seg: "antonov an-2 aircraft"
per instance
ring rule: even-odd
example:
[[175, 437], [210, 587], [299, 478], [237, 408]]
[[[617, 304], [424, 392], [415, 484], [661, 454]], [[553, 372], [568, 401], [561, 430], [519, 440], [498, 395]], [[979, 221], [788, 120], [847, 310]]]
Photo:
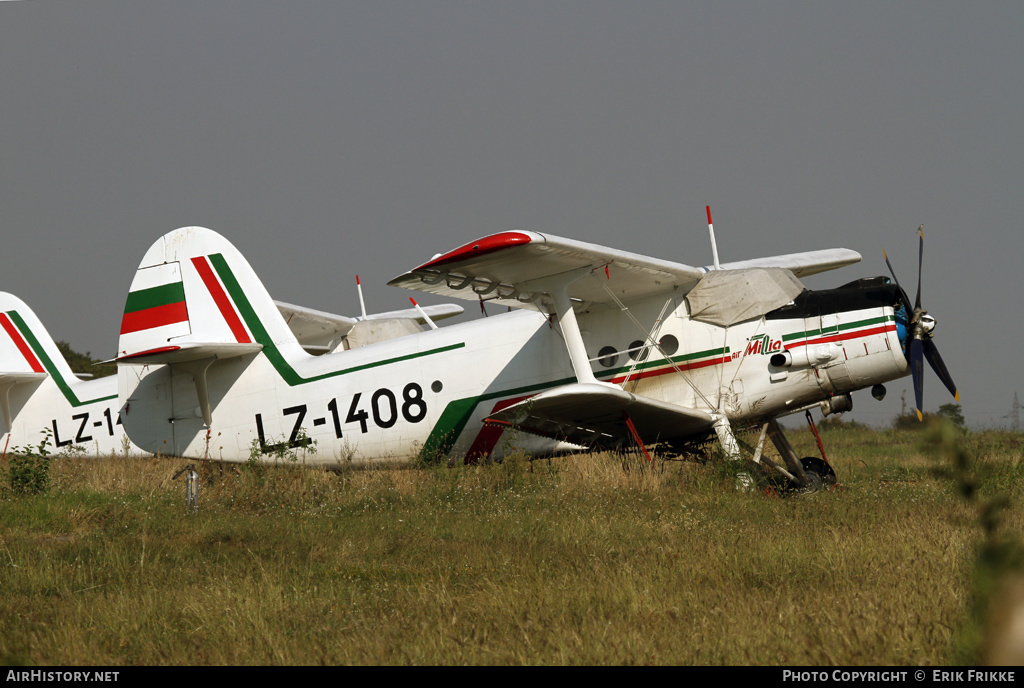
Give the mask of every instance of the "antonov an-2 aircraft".
[[92, 455], [119, 453], [140, 454], [141, 450], [131, 445], [124, 433], [118, 411], [120, 407], [116, 378], [80, 379], [70, 368], [57, 346], [35, 314], [21, 299], [9, 293], [0, 292], [0, 421], [0, 450], [5, 454], [16, 448], [38, 448], [47, 433], [47, 450], [55, 453], [67, 451]]
[[[0, 292], [0, 448], [0, 455], [19, 449], [37, 449], [46, 437], [47, 451], [90, 457], [112, 455], [142, 455], [146, 453], [131, 443], [123, 429], [118, 398], [118, 384], [115, 376], [92, 379], [74, 374], [58, 347], [32, 309], [14, 294]], [[354, 318], [326, 313], [277, 301], [277, 307], [306, 351], [321, 353], [348, 348], [386, 336], [420, 331], [419, 324], [427, 319], [439, 320], [463, 313], [462, 307], [452, 304], [426, 306], [422, 312], [412, 309], [372, 314]]]
[[[124, 427], [134, 443], [154, 453], [230, 461], [277, 457], [282, 448], [301, 450], [303, 461], [330, 464], [419, 457], [441, 461], [498, 460], [515, 448], [540, 456], [586, 448], [661, 447], [678, 449], [716, 438], [730, 457], [740, 458], [737, 430], [761, 428], [755, 456], [800, 486], [830, 476], [827, 463], [796, 459], [775, 418], [817, 406], [826, 414], [851, 408], [851, 392], [901, 377], [910, 372], [914, 342], [927, 342], [930, 362], [938, 359], [918, 303], [912, 319], [906, 293], [883, 277], [860, 280], [832, 290], [807, 291], [797, 278], [858, 262], [861, 255], [846, 249], [814, 251], [719, 265], [699, 268], [545, 234], [506, 230], [437, 256], [389, 282], [401, 287], [511, 307], [510, 312], [315, 356], [305, 351], [247, 261], [224, 237], [206, 228], [188, 227], [165, 234], [147, 252], [130, 287], [118, 349], [119, 389]], [[767, 433], [782, 454], [786, 467], [767, 461], [760, 452]]]

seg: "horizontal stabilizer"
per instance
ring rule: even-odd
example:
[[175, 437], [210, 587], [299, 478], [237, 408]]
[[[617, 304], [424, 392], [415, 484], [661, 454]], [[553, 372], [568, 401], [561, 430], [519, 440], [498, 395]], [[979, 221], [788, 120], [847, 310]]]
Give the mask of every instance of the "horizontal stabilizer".
[[528, 432], [565, 441], [582, 446], [612, 448], [633, 440], [625, 418], [631, 420], [642, 441], [647, 444], [688, 436], [712, 429], [713, 420], [710, 414], [696, 409], [687, 408], [635, 394], [603, 384], [584, 383], [566, 385], [549, 390], [497, 412], [488, 417], [485, 422], [510, 426]]
[[257, 343], [234, 343], [217, 342], [213, 343], [186, 343], [158, 348], [122, 356], [106, 362], [115, 362], [120, 364], [137, 365], [148, 365], [182, 363], [211, 359], [226, 359], [258, 352], [264, 347]]
[[3, 419], [5, 432], [9, 432], [12, 427], [12, 414], [8, 395], [11, 389], [17, 385], [42, 381], [49, 376], [47, 373], [28, 372], [22, 372], [0, 372], [0, 413]]
[[[464, 311], [463, 307], [455, 304], [437, 304], [439, 305], [420, 306], [420, 308], [431, 319], [435, 321], [461, 315]], [[367, 315], [363, 320], [397, 319], [411, 318], [422, 324], [427, 324], [418, 309], [404, 309], [371, 314]]]
[[40, 373], [32, 372], [6, 372], [0, 371], [0, 386], [22, 384], [33, 382], [45, 379], [49, 375], [44, 372]]

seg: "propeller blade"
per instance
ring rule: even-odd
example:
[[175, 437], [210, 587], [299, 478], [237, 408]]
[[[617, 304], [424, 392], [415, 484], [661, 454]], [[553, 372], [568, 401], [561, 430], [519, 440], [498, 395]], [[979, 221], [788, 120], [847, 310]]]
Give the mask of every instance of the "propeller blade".
[[923, 263], [923, 224], [919, 226], [919, 234], [920, 238], [919, 243], [919, 255], [918, 278], [917, 292], [914, 306], [915, 310], [921, 308], [921, 278]]
[[914, 388], [917, 413], [919, 420], [923, 420], [923, 355], [923, 341], [919, 338], [915, 337], [912, 341], [910, 347], [910, 355], [909, 360], [911, 368], [913, 384]]
[[909, 310], [910, 307], [910, 302], [907, 294], [900, 284], [890, 263], [886, 253], [883, 248], [883, 257], [896, 285], [899, 289], [904, 303]]
[[923, 343], [924, 354], [932, 368], [949, 391], [958, 402], [959, 400], [959, 394], [956, 386], [946, 368], [934, 342], [930, 339], [925, 339]]

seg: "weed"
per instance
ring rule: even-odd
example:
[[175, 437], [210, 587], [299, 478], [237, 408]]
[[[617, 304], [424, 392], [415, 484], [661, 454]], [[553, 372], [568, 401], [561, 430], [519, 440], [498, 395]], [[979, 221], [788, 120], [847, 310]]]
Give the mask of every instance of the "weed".
[[[972, 577], [973, 597], [969, 616], [959, 630], [954, 642], [954, 660], [961, 664], [976, 664], [980, 661], [999, 664], [1019, 664], [1024, 658], [1020, 645], [1020, 631], [1001, 627], [991, 619], [999, 615], [1024, 618], [1024, 601], [1016, 591], [1024, 589], [1024, 550], [1019, 535], [1005, 528], [1005, 515], [1011, 504], [1008, 496], [1000, 490], [983, 496], [982, 489], [986, 471], [978, 466], [964, 446], [962, 429], [954, 419], [931, 423], [924, 447], [941, 461], [934, 471], [939, 476], [953, 481], [959, 494], [974, 511], [983, 537], [976, 549]], [[1017, 610], [1007, 612], [1008, 606]], [[1006, 634], [1014, 634], [1008, 641]]]
[[36, 494], [46, 492], [49, 487], [51, 479], [50, 470], [52, 440], [52, 432], [48, 429], [41, 432], [43, 437], [37, 446], [16, 447], [12, 448], [8, 468], [8, 482], [10, 487], [14, 492], [24, 494]]

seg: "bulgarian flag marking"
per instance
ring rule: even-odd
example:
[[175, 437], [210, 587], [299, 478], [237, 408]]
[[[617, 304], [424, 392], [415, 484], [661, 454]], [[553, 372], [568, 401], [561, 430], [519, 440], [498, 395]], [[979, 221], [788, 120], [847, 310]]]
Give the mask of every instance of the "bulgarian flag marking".
[[142, 269], [138, 271], [127, 299], [120, 332], [122, 335], [181, 323], [187, 323], [189, 318], [185, 300], [185, 294], [178, 263], [174, 262]]

